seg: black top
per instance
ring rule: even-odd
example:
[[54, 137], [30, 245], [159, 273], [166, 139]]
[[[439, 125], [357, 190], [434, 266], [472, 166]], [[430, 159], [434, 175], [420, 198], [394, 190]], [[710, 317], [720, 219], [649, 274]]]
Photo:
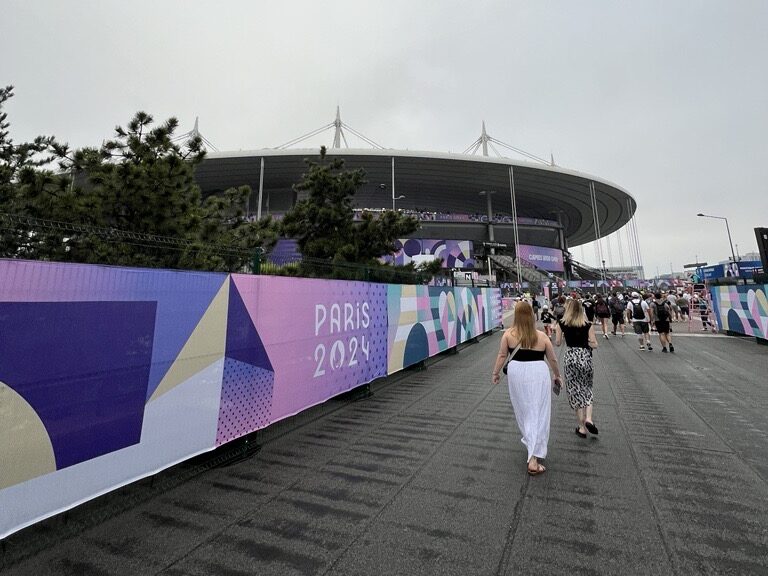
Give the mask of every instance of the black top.
[[561, 320], [558, 323], [563, 333], [567, 347], [576, 348], [590, 348], [589, 343], [589, 331], [591, 324], [587, 323], [579, 327], [573, 327], [565, 325]]
[[[544, 360], [545, 356], [545, 350], [540, 351], [536, 350], [519, 348], [517, 352], [512, 359], [512, 361], [527, 362]], [[514, 348], [510, 348], [509, 351], [510, 355], [514, 350]]]

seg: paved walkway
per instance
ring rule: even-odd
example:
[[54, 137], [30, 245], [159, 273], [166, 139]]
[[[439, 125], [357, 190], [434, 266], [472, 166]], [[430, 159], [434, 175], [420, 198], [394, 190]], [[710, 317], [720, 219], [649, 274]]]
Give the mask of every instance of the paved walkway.
[[8, 538], [0, 562], [2, 575], [209, 575], [514, 574], [619, 574], [623, 575], [768, 574], [768, 349], [748, 340], [705, 334], [678, 337], [675, 354], [638, 351], [634, 336], [602, 340], [596, 354], [596, 420], [601, 435], [584, 440], [574, 434], [574, 418], [563, 396], [555, 400], [547, 473], [530, 478], [505, 387], [492, 387], [488, 379], [501, 336], [497, 333], [450, 356], [440, 358], [423, 371], [409, 372], [374, 386], [374, 396], [358, 402], [333, 401], [265, 434], [263, 450], [252, 458], [213, 469], [205, 459], [186, 464], [67, 514]]

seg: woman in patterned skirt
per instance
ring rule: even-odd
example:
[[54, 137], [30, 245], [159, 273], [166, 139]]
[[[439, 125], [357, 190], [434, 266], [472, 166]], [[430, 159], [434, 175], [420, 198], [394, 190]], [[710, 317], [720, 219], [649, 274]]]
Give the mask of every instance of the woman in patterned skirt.
[[559, 347], [564, 339], [567, 346], [563, 361], [567, 392], [571, 408], [575, 410], [578, 424], [575, 433], [582, 438], [587, 438], [587, 432], [597, 435], [598, 431], [592, 419], [593, 385], [593, 371], [592, 350], [597, 348], [597, 341], [592, 324], [588, 322], [582, 305], [576, 298], [567, 302], [564, 316], [558, 323], [556, 327], [556, 343]]
[[560, 391], [560, 375], [558, 363], [549, 337], [535, 328], [535, 320], [531, 306], [526, 302], [518, 302], [515, 306], [512, 327], [504, 332], [492, 374], [492, 384], [498, 384], [500, 380], [500, 371], [505, 360], [514, 351], [514, 355], [507, 366], [507, 379], [510, 397], [517, 423], [522, 436], [521, 442], [527, 447], [527, 466], [528, 474], [533, 476], [543, 473], [546, 469], [538, 460], [546, 458], [549, 433], [551, 408], [550, 377], [550, 368], [553, 373], [556, 394]]

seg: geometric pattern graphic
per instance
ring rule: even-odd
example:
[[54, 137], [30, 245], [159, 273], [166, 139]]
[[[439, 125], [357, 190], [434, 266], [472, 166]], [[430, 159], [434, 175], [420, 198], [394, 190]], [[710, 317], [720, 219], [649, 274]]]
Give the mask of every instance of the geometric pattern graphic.
[[[360, 282], [256, 276], [232, 274], [232, 282], [236, 290], [231, 292], [230, 327], [238, 317], [237, 325], [247, 328], [255, 343], [244, 347], [234, 344], [234, 335], [228, 337], [227, 358], [232, 358], [274, 372], [270, 417], [270, 422], [275, 422], [385, 375], [387, 348], [386, 285]], [[238, 350], [251, 350], [252, 357], [244, 357]], [[246, 336], [241, 327], [238, 339]]]
[[57, 470], [139, 443], [152, 354], [156, 304], [151, 302], [4, 302], [0, 304], [0, 380], [22, 397], [33, 409], [47, 431], [55, 456]]
[[12, 389], [0, 382], [0, 464], [0, 490], [5, 488], [56, 470], [55, 458], [49, 436], [42, 422], [35, 411], [24, 399]]
[[426, 255], [431, 255], [442, 260], [442, 268], [475, 268], [473, 241], [467, 241], [430, 239], [413, 239], [400, 239], [395, 241], [395, 252], [390, 256], [386, 256], [381, 259], [386, 262], [392, 262], [396, 265], [404, 265], [414, 262], [414, 257]]
[[475, 288], [457, 288], [458, 326], [458, 342], [463, 343], [481, 334], [484, 317], [478, 308], [478, 297], [481, 293], [481, 289]]
[[451, 348], [457, 344], [457, 305], [454, 288], [389, 285], [388, 290], [388, 373], [390, 374]]
[[328, 280], [155, 270], [0, 259], [0, 538], [114, 488], [146, 476], [297, 413], [347, 391], [456, 345], [462, 339], [477, 335], [499, 309], [499, 290], [394, 285]]
[[489, 315], [485, 328], [488, 330], [494, 327], [502, 325], [502, 305], [501, 290], [484, 290], [486, 298], [486, 309]]
[[1, 260], [0, 268], [0, 302], [52, 302], [105, 301], [126, 302], [135, 301], [156, 303], [156, 318], [147, 399], [151, 397], [176, 359], [222, 284], [229, 278], [226, 274], [205, 272], [187, 272], [111, 267], [82, 264], [69, 264], [16, 260]]
[[711, 292], [714, 312], [719, 325], [720, 329], [768, 340], [768, 285], [760, 286], [726, 286], [712, 287]]
[[149, 402], [155, 401], [159, 397], [200, 372], [215, 362], [224, 357], [225, 351], [227, 331], [227, 319], [230, 282], [228, 278], [223, 283], [181, 348], [176, 357], [166, 370], [164, 376], [151, 395]]
[[230, 290], [224, 371], [219, 410], [219, 419], [216, 442], [217, 446], [266, 426], [271, 422], [271, 408], [274, 383], [274, 370], [266, 350], [235, 283], [231, 281]]

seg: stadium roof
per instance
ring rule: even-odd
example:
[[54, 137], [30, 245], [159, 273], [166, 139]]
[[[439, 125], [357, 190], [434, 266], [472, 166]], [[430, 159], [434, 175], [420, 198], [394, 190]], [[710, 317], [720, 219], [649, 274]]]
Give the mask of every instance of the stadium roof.
[[[361, 208], [391, 208], [393, 196], [406, 196], [397, 200], [397, 207], [403, 209], [461, 213], [487, 214], [487, 198], [480, 191], [492, 191], [492, 209], [494, 213], [512, 214], [510, 167], [513, 173], [518, 216], [561, 221], [570, 248], [596, 239], [589, 183], [594, 183], [600, 236], [605, 236], [620, 229], [630, 220], [636, 209], [636, 201], [625, 189], [602, 178], [559, 167], [511, 159], [461, 154], [384, 149], [349, 149], [331, 148], [326, 151], [329, 158], [342, 157], [348, 169], [365, 168], [367, 182], [356, 194], [354, 204]], [[291, 186], [299, 181], [306, 168], [305, 159], [319, 160], [319, 149], [265, 149], [252, 151], [209, 153], [197, 170], [196, 179], [206, 194], [245, 184], [252, 188], [250, 212], [256, 213], [262, 158], [264, 162], [262, 213], [283, 212], [292, 206], [297, 197]]]

